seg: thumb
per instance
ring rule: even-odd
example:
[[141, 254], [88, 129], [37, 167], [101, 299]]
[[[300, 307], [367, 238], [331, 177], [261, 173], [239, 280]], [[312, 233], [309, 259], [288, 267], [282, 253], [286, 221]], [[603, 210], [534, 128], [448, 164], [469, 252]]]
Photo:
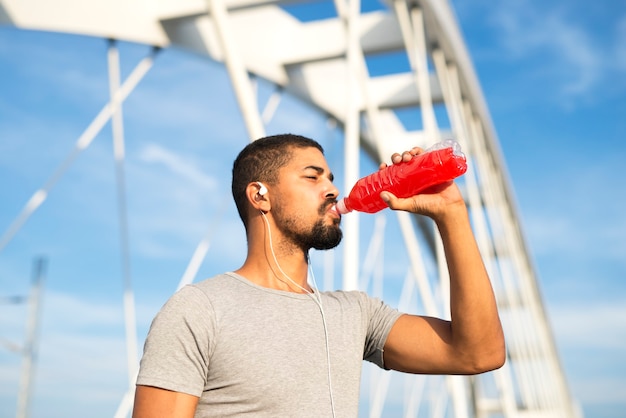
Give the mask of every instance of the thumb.
[[395, 195], [390, 192], [386, 191], [384, 191], [380, 193], [381, 200], [382, 199], [392, 210], [395, 206], [398, 199]]
[[421, 197], [415, 196], [408, 198], [404, 199], [396, 197], [395, 195], [387, 191], [385, 191], [380, 194], [381, 199], [387, 204], [390, 209], [395, 210], [408, 211], [406, 212], [418, 213], [418, 200]]

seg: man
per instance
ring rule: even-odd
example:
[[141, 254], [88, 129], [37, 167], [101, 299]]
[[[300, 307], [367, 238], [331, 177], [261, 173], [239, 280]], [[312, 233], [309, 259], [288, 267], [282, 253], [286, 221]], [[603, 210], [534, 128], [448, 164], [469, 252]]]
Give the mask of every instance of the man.
[[[262, 138], [248, 145], [238, 156], [233, 167], [232, 193], [246, 230], [248, 248], [246, 260], [239, 269], [184, 288], [169, 300], [154, 320], [145, 345], [137, 386], [133, 418], [227, 416], [282, 417], [357, 417], [361, 363], [364, 358], [386, 368], [412, 373], [445, 374], [477, 374], [500, 367], [505, 359], [504, 340], [492, 289], [472, 233], [465, 204], [456, 185], [452, 182], [432, 188], [428, 193], [402, 200], [384, 191], [381, 196], [392, 210], [403, 210], [428, 216], [434, 220], [441, 235], [450, 275], [451, 321], [403, 314], [361, 292], [319, 292], [308, 284], [309, 249], [332, 249], [341, 241], [340, 216], [335, 207], [339, 194], [320, 145], [311, 139], [289, 134]], [[394, 164], [406, 161], [423, 150], [417, 148], [391, 157]]]

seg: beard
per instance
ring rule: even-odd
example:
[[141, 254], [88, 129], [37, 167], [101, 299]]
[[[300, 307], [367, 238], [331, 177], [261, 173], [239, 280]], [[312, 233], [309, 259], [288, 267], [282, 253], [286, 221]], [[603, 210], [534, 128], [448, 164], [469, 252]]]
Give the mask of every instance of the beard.
[[[341, 242], [343, 234], [339, 226], [340, 220], [336, 218], [331, 225], [325, 224], [324, 219], [318, 219], [310, 229], [297, 228], [298, 221], [295, 219], [286, 219], [279, 215], [280, 210], [276, 211], [277, 218], [281, 218], [283, 222], [279, 222], [279, 227], [292, 244], [300, 248], [306, 253], [309, 249], [313, 248], [317, 250], [326, 250], [334, 248]], [[318, 213], [323, 217], [329, 205], [335, 202], [328, 202], [320, 206]]]
[[317, 250], [326, 250], [334, 248], [342, 241], [342, 232], [337, 223], [333, 223], [332, 225], [325, 225], [322, 220], [318, 220], [314, 225], [309, 235], [307, 236], [302, 235], [300, 244], [305, 246], [302, 248], [313, 248]]

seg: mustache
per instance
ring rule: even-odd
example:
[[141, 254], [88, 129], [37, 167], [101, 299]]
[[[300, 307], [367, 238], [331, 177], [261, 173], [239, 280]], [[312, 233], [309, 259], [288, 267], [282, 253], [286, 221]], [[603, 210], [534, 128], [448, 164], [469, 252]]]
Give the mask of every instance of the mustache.
[[338, 200], [335, 198], [327, 198], [325, 202], [321, 204], [318, 210], [321, 216], [322, 215], [326, 213], [328, 209], [329, 208], [333, 205], [337, 204]]

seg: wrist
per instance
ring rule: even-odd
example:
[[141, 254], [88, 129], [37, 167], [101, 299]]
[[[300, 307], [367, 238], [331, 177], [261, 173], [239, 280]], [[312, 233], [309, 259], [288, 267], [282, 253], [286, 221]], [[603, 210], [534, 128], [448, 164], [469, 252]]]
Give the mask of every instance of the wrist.
[[469, 218], [467, 208], [465, 203], [462, 199], [461, 201], [453, 203], [444, 207], [439, 213], [433, 214], [432, 218], [436, 224], [440, 229], [445, 226], [449, 224], [457, 225], [460, 222], [464, 222], [469, 221]]

